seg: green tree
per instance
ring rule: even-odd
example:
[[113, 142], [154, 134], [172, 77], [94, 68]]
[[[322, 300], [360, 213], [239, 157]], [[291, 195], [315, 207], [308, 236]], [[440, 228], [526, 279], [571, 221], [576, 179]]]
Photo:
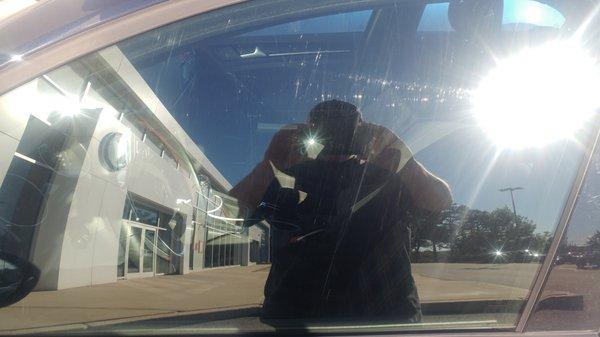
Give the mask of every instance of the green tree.
[[[492, 257], [495, 251], [510, 252], [523, 251], [530, 248], [532, 242], [537, 242], [534, 232], [536, 227], [530, 220], [519, 215], [516, 222], [515, 221], [513, 212], [507, 207], [496, 209], [492, 211], [470, 210], [464, 218], [451, 246], [452, 251], [451, 255], [454, 260], [463, 261], [485, 261]], [[539, 241], [544, 241], [545, 236], [539, 236]]]
[[[470, 209], [464, 205], [453, 204], [445, 210], [435, 213], [420, 211], [414, 211], [409, 214], [409, 218], [411, 229], [411, 239], [413, 250], [413, 257], [418, 261], [421, 256], [421, 250], [426, 247], [431, 249], [434, 261], [438, 259], [438, 253], [439, 249], [450, 250], [450, 257], [453, 261], [476, 262], [492, 261], [496, 250], [511, 254], [515, 259], [524, 258], [524, 253], [526, 249], [537, 252], [546, 252], [552, 235], [548, 232], [535, 233], [536, 225], [526, 217], [520, 216], [515, 220], [513, 211], [507, 207], [495, 209], [491, 211], [475, 210]], [[597, 238], [598, 245], [600, 248], [600, 232]], [[506, 255], [505, 260], [512, 258]]]
[[545, 231], [546, 232], [539, 233], [535, 233], [529, 246], [530, 251], [541, 252], [547, 252], [548, 249], [552, 239], [552, 233]]
[[413, 252], [418, 260], [421, 249], [425, 247], [431, 248], [434, 258], [437, 259], [437, 253], [440, 248], [448, 249], [461, 220], [462, 216], [466, 209], [465, 205], [458, 205], [454, 204], [446, 209], [435, 213], [417, 210], [412, 212], [409, 216], [411, 227], [411, 239]]
[[587, 248], [591, 249], [598, 250], [600, 249], [600, 230], [596, 230], [596, 232], [591, 236], [587, 239], [586, 244]]

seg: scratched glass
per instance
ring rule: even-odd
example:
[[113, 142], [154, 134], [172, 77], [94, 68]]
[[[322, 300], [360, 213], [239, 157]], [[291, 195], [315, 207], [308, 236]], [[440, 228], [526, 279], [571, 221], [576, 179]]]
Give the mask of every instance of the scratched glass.
[[[92, 333], [192, 332], [202, 334], [267, 331], [334, 332], [488, 329], [514, 329], [521, 316], [595, 132], [594, 117], [599, 106], [598, 39], [574, 39], [591, 7], [575, 7], [568, 0], [551, 2], [527, 0], [423, 2], [379, 0], [358, 2], [258, 1], [229, 6], [160, 27], [68, 63], [0, 95], [0, 253], [32, 264], [40, 272], [35, 288], [20, 301], [0, 309], [0, 332], [61, 330], [84, 326]], [[13, 280], [14, 268], [3, 267], [0, 280]], [[567, 297], [544, 293], [556, 303]], [[581, 270], [595, 264], [592, 253]]]

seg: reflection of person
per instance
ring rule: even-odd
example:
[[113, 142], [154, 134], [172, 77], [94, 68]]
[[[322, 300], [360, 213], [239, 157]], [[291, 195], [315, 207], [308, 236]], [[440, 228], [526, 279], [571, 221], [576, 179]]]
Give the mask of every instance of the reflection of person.
[[388, 129], [362, 121], [360, 113], [354, 105], [337, 100], [320, 103], [311, 110], [308, 125], [287, 126], [275, 135], [266, 152], [264, 160], [230, 192], [240, 201], [256, 207], [255, 218], [265, 218], [272, 226], [272, 265], [265, 289], [263, 316], [271, 318], [375, 318], [414, 321], [420, 320], [420, 306], [416, 289], [410, 270], [410, 233], [404, 217], [410, 206], [437, 212], [451, 203], [450, 191], [446, 183], [429, 172], [415, 160], [406, 145]]

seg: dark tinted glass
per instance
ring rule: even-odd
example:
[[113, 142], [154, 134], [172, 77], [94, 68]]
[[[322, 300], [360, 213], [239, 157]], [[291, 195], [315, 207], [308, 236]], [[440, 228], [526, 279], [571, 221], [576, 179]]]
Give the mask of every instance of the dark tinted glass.
[[158, 222], [159, 215], [158, 211], [152, 209], [144, 205], [136, 204], [134, 208], [132, 208], [132, 213], [131, 220], [139, 222], [150, 225], [157, 226]]
[[2, 224], [1, 234], [3, 251], [25, 258], [29, 257], [33, 236], [35, 229], [44, 219], [43, 206], [53, 172], [45, 167], [37, 165], [15, 156], [6, 175], [12, 178], [7, 179], [0, 188], [0, 217]]
[[129, 242], [128, 265], [128, 273], [136, 273], [140, 272], [140, 265], [142, 238], [142, 229], [138, 227], [132, 227], [129, 232]]

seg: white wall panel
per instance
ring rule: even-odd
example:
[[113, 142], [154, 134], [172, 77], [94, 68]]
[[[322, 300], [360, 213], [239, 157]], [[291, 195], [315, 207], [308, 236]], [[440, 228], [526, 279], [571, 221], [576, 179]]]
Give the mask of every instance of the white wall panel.
[[31, 114], [36, 112], [42, 107], [39, 107], [35, 100], [31, 99], [37, 95], [37, 80], [34, 80], [1, 96], [0, 97], [0, 117], [2, 122], [0, 124], [0, 132], [7, 134], [16, 139], [20, 140], [26, 126], [28, 120]]
[[117, 280], [117, 273], [116, 266], [118, 262], [119, 237], [122, 221], [123, 206], [125, 202], [126, 194], [126, 190], [120, 187], [111, 184], [107, 184], [102, 197], [102, 202], [100, 212], [98, 215], [98, 225], [95, 230], [91, 284], [98, 284], [114, 282]]
[[88, 173], [82, 172], [74, 192], [63, 241], [59, 276], [58, 289], [60, 289], [91, 284], [94, 248], [97, 243], [95, 237], [97, 229], [103, 225], [99, 217], [103, 196], [107, 183], [99, 178], [93, 176]]

